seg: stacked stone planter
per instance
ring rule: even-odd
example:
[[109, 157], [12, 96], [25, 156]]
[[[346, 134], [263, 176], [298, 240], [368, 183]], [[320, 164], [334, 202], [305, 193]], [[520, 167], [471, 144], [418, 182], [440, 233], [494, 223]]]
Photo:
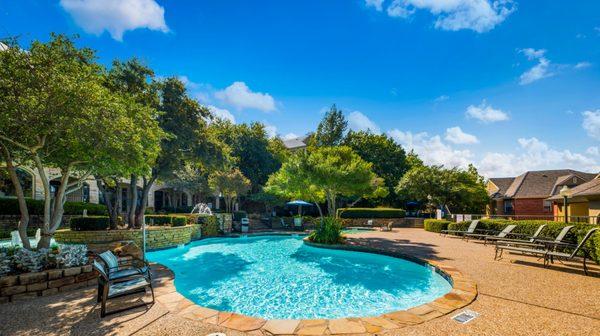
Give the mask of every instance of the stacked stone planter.
[[[123, 241], [133, 241], [137, 246], [142, 247], [142, 230], [118, 230], [96, 231], [72, 231], [68, 229], [56, 231], [54, 238], [58, 243], [71, 244], [80, 244], [95, 245]], [[197, 235], [200, 225], [188, 225], [180, 227], [151, 227], [146, 230], [146, 245], [148, 250], [167, 248], [189, 243]]]
[[93, 270], [91, 264], [79, 267], [74, 267], [63, 269], [54, 269], [24, 274], [0, 277], [0, 303], [10, 302], [20, 300], [34, 298], [40, 296], [46, 296], [62, 292], [69, 291], [95, 285], [97, 284], [97, 275]]

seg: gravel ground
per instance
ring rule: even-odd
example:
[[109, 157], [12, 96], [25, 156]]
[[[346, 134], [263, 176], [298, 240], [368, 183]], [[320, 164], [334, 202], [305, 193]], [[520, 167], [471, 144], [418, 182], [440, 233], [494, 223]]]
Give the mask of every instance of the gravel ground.
[[[502, 261], [493, 261], [493, 247], [453, 238], [446, 238], [418, 229], [395, 229], [395, 232], [367, 232], [351, 236], [352, 243], [369, 245], [378, 248], [396, 250], [439, 261], [457, 268], [477, 282], [479, 291], [479, 297], [467, 308], [478, 312], [480, 316], [464, 326], [450, 319], [452, 313], [422, 324], [394, 331], [392, 335], [600, 335], [600, 267], [592, 265], [592, 276], [584, 276], [580, 264], [558, 264], [548, 269], [542, 267], [541, 262], [533, 258], [516, 255], [506, 255]], [[229, 335], [240, 335], [241, 333], [189, 320], [170, 314], [164, 306], [155, 303], [149, 310], [139, 308], [103, 319], [99, 319], [99, 309], [94, 300], [94, 289], [40, 298], [35, 300], [4, 304], [0, 304], [0, 335], [204, 335], [214, 332], [225, 332]]]

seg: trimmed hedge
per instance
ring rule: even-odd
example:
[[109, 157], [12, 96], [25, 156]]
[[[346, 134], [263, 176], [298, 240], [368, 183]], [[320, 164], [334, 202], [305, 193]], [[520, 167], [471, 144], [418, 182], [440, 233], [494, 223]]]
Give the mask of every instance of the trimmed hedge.
[[110, 224], [109, 217], [105, 216], [89, 216], [87, 217], [77, 217], [71, 218], [70, 223], [70, 229], [73, 231], [100, 231], [108, 229]]
[[238, 222], [241, 221], [242, 218], [247, 218], [248, 216], [247, 212], [245, 211], [237, 211], [233, 212], [233, 220]]
[[341, 208], [337, 210], [337, 218], [401, 218], [405, 217], [406, 213], [404, 209], [388, 208]]
[[[0, 239], [10, 239], [11, 237], [11, 232], [19, 229], [15, 228], [14, 230], [0, 230]], [[34, 236], [37, 230], [37, 227], [28, 227], [26, 231], [27, 231], [27, 235], [30, 237]]]
[[[106, 206], [104, 205], [81, 202], [66, 202], [64, 206], [64, 215], [82, 215], [84, 209], [87, 209], [88, 215], [99, 216], [107, 215]], [[18, 200], [15, 198], [0, 198], [0, 215], [20, 215]], [[44, 201], [26, 198], [27, 205], [30, 215], [43, 215]]]
[[[527, 235], [533, 235], [539, 226], [543, 224], [547, 225], [541, 233], [541, 236], [547, 239], [553, 240], [566, 225], [576, 225], [565, 238], [565, 241], [570, 242], [575, 244], [580, 242], [588, 231], [596, 225], [581, 223], [569, 223], [541, 220], [516, 220], [494, 219], [481, 219], [477, 227], [480, 230], [487, 230], [500, 231], [509, 225], [514, 224], [518, 226], [512, 232]], [[600, 264], [600, 233], [597, 232], [586, 244], [593, 260]], [[448, 230], [466, 230], [471, 222], [465, 220], [464, 222], [452, 223], [448, 225]]]
[[427, 231], [439, 233], [443, 230], [447, 230], [451, 222], [447, 220], [430, 219], [426, 219], [424, 222], [424, 229]]
[[188, 222], [188, 217], [183, 215], [146, 215], [146, 224], [158, 226], [169, 226], [176, 227], [185, 226]]

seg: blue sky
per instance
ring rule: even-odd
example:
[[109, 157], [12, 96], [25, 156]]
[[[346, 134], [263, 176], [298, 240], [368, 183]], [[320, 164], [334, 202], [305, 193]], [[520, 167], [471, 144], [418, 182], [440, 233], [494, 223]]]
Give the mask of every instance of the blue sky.
[[519, 174], [528, 169], [570, 168], [598, 172], [600, 168], [600, 1], [385, 0], [307, 0], [299, 2], [284, 1], [204, 0], [100, 0], [12, 1], [0, 0], [0, 36], [19, 36], [24, 47], [33, 39], [47, 40], [50, 32], [81, 35], [78, 44], [96, 49], [101, 62], [108, 64], [114, 59], [141, 58], [161, 76], [181, 76], [195, 97], [221, 115], [239, 122], [260, 121], [282, 137], [306, 134], [315, 128], [325, 109], [335, 102], [346, 114], [352, 128], [387, 133], [407, 148], [416, 150], [427, 163], [464, 166], [473, 162], [487, 177]]

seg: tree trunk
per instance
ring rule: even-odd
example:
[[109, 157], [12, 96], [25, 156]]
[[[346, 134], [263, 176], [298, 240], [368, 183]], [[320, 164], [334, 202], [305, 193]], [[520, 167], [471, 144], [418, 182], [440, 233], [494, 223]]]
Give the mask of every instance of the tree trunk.
[[145, 213], [147, 206], [150, 191], [153, 185], [157, 178], [153, 176], [148, 180], [143, 176], [143, 185], [141, 203], [137, 210], [136, 217], [136, 225], [140, 228], [143, 224], [143, 217]]
[[38, 248], [45, 248], [49, 247], [51, 238], [50, 227], [51, 203], [52, 196], [51, 194], [49, 181], [45, 172], [43, 165], [39, 156], [37, 153], [33, 153], [33, 158], [44, 189], [44, 211], [42, 229], [42, 236], [40, 241], [38, 244]]
[[327, 192], [326, 194], [328, 210], [329, 216], [335, 216], [336, 204], [335, 205], [336, 199], [336, 195], [330, 192]]
[[118, 205], [113, 204], [113, 198], [115, 197], [114, 192], [109, 192], [107, 188], [106, 189], [106, 184], [104, 180], [98, 178], [96, 179], [98, 188], [103, 195], [109, 218], [110, 229], [113, 230], [117, 229], [118, 220], [116, 214], [115, 207]]
[[14, 185], [16, 197], [17, 197], [21, 217], [18, 226], [18, 231], [24, 248], [31, 249], [30, 243], [27, 234], [27, 230], [30, 218], [26, 202], [24, 193], [16, 172], [16, 167], [14, 166], [12, 156], [10, 152], [7, 147], [0, 143], [3, 151], [2, 155], [4, 158], [6, 163], [6, 167], [9, 173], [11, 180], [12, 184]]
[[137, 176], [132, 173], [130, 181], [129, 190], [128, 211], [127, 215], [128, 221], [128, 228], [136, 228], [137, 194]]

